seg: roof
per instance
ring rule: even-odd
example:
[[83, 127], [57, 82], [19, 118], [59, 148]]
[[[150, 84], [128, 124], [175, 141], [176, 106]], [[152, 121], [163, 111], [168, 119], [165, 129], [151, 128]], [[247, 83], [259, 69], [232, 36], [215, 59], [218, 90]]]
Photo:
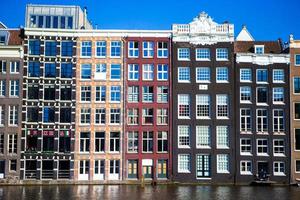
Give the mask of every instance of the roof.
[[279, 40], [275, 41], [236, 41], [234, 44], [234, 49], [235, 53], [253, 53], [255, 52], [254, 47], [254, 45], [264, 45], [264, 53], [266, 54], [270, 54], [270, 53], [274, 54], [278, 54], [282, 53], [282, 48], [281, 41]]
[[253, 41], [255, 40], [246, 27], [247, 26], [243, 26], [242, 30], [241, 31], [238, 36], [237, 35], [236, 41]]

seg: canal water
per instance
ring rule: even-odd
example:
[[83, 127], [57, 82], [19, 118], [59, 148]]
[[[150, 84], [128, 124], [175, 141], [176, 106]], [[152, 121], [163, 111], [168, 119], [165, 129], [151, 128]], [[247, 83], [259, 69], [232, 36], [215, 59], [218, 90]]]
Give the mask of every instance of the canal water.
[[63, 186], [0, 186], [0, 199], [15, 200], [56, 200], [60, 199], [64, 200], [71, 199], [81, 200], [104, 199], [140, 200], [146, 200], [150, 199], [157, 200], [187, 200], [191, 199], [204, 200], [208, 199], [215, 200], [228, 200], [226, 199], [238, 200], [300, 200], [300, 187], [258, 186], [185, 186], [171, 185], [145, 186], [143, 189], [141, 186], [131, 185], [109, 185], [111, 186], [103, 185], [86, 185], [76, 186], [67, 185]]

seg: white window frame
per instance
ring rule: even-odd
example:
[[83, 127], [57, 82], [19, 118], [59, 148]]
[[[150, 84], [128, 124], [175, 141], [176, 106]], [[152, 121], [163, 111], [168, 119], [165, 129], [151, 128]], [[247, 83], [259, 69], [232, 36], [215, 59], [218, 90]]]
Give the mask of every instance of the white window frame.
[[[139, 102], [139, 86], [129, 86], [127, 92], [127, 101], [131, 103], [135, 103]], [[129, 89], [130, 87], [130, 91]]]
[[295, 62], [297, 61], [297, 56], [299, 56], [300, 58], [300, 54], [295, 54], [294, 58], [295, 66], [300, 66], [300, 63]]
[[128, 64], [128, 80], [133, 81], [138, 81], [139, 79], [139, 65], [137, 64]]
[[217, 166], [217, 173], [227, 174], [230, 173], [230, 158], [228, 154], [217, 154], [217, 160], [216, 158]]
[[[261, 139], [257, 139], [256, 142], [256, 148], [257, 146], [256, 150], [257, 156], [269, 156], [269, 143], [268, 139], [264, 139], [260, 138]], [[267, 148], [267, 152], [259, 152], [259, 150], [257, 149], [261, 148], [265, 148], [265, 147]], [[259, 143], [258, 145], [259, 141], [267, 141], [267, 142], [266, 146], [265, 144], [260, 144], [259, 146]]]
[[[178, 119], [190, 119], [191, 111], [191, 106], [190, 95], [188, 94], [178, 94], [178, 109], [177, 107], [178, 111], [177, 109], [178, 113]], [[187, 109], [188, 109], [188, 113], [184, 113], [189, 115], [181, 116], [180, 115], [180, 105], [182, 105], [186, 107], [187, 106], [188, 106]]]
[[[280, 161], [277, 161], [273, 162], [273, 175], [276, 176], [286, 176], [285, 171], [285, 162]], [[276, 169], [277, 167], [277, 170], [281, 170], [282, 166], [283, 168], [283, 172], [281, 171], [276, 171]]]
[[[196, 67], [196, 83], [210, 83], [211, 81], [211, 72], [209, 67]], [[205, 78], [204, 80], [198, 79], [200, 78]]]
[[[268, 71], [268, 69], [256, 69], [256, 83], [259, 84], [268, 84], [268, 79], [269, 81], [268, 77], [269, 78], [268, 74], [269, 76]], [[261, 71], [266, 71], [267, 73], [266, 81], [262, 81], [258, 80], [258, 72]]]
[[191, 173], [191, 158], [190, 154], [178, 154], [178, 173]]
[[[180, 61], [189, 61], [190, 59], [190, 49], [188, 48], [178, 48], [177, 51], [177, 60]], [[184, 53], [185, 55], [185, 57], [181, 57]], [[181, 51], [185, 51], [186, 52], [181, 52]]]
[[20, 61], [10, 61], [10, 73], [13, 74], [18, 74], [20, 71]]
[[[106, 58], [107, 54], [107, 42], [104, 40], [100, 41], [96, 41], [95, 44], [95, 57], [98, 58]], [[102, 55], [98, 56], [100, 55], [97, 55], [97, 50], [98, 48], [102, 49], [103, 48], [105, 49], [105, 53], [104, 53], [105, 55], [104, 56]]]
[[[80, 57], [83, 58], [88, 58], [92, 57], [92, 41], [81, 41], [80, 53]], [[91, 48], [91, 55], [90, 56], [84, 55], [83, 54], [83, 48]], [[84, 52], [87, 53], [87, 51]]]
[[[273, 69], [273, 83], [285, 83], [285, 74], [283, 69]], [[282, 79], [277, 78], [280, 77], [278, 76], [282, 77]], [[279, 73], [283, 73], [281, 74], [279, 75]], [[276, 79], [274, 78], [277, 77]]]
[[[273, 109], [273, 130], [274, 134], [284, 134], [285, 130], [285, 125], [284, 121], [285, 123], [284, 110], [282, 109]], [[275, 127], [275, 120], [277, 121], [277, 125], [276, 126], [278, 127]], [[282, 125], [282, 129], [280, 128]]]
[[[210, 102], [211, 104], [210, 97], [208, 94], [197, 94], [196, 97], [196, 119], [210, 119], [211, 117], [211, 107]], [[199, 116], [200, 113], [208, 113], [208, 115], [204, 116]]]
[[[110, 44], [110, 58], [120, 58], [122, 54], [122, 46], [121, 41], [111, 41]], [[120, 55], [112, 55], [113, 53], [116, 54], [116, 50], [115, 52], [113, 52], [113, 48], [120, 48]]]
[[[284, 157], [285, 155], [285, 140], [283, 139], [273, 139], [273, 155], [277, 157]], [[277, 148], [281, 148], [284, 150], [282, 151], [278, 152], [277, 153], [275, 149]], [[277, 142], [282, 142], [282, 144], [274, 144]]]
[[[169, 55], [168, 50], [169, 52], [168, 46], [168, 42], [164, 41], [160, 41], [158, 42], [157, 43], [157, 58], [168, 58], [168, 53]], [[162, 48], [159, 48], [159, 43], [162, 43]], [[167, 43], [167, 48], [165, 48], [163, 47], [165, 43], [166, 45]], [[162, 56], [159, 56], [159, 52], [162, 52]]]
[[[252, 81], [252, 69], [250, 68], [241, 68], [240, 71], [240, 82], [251, 83]], [[242, 73], [244, 72], [245, 74], [246, 70], [248, 74], [250, 70], [250, 78], [249, 76], [250, 80], [243, 80], [244, 78], [244, 76], [242, 80]]]
[[98, 63], [96, 64], [95, 65], [95, 74], [94, 79], [97, 80], [106, 80], [107, 78], [106, 79], [107, 71], [107, 65], [104, 63]]
[[[252, 175], [252, 161], [248, 160], [241, 160], [240, 163], [240, 174], [243, 175]], [[248, 170], [242, 171], [243, 165], [242, 167], [243, 163], [245, 163], [245, 169], [248, 169], [249, 166], [251, 170], [250, 171]]]
[[[256, 112], [256, 132], [259, 134], [268, 134], [268, 113], [267, 109], [257, 109]], [[264, 115], [258, 116], [259, 111], [262, 111], [260, 112], [266, 111], [266, 115]], [[264, 130], [264, 125], [263, 121], [266, 120], [266, 130]], [[261, 120], [261, 127], [259, 127], [259, 125], [258, 121]]]
[[[157, 119], [156, 117], [157, 125], [168, 125], [168, 109], [166, 108], [157, 108], [156, 112], [157, 114]], [[165, 120], [165, 123], [160, 123], [159, 121], [164, 122]], [[160, 119], [162, 120], [159, 120]]]
[[[129, 41], [128, 44], [128, 57], [131, 58], [137, 58], [139, 57], [139, 42], [137, 41]], [[136, 47], [135, 49], [135, 43], [137, 43], [138, 45], [137, 49]], [[134, 47], [131, 47], [131, 43], [133, 46]], [[131, 54], [130, 52], [132, 52], [132, 56]]]
[[[284, 100], [285, 98], [284, 91], [285, 93], [284, 87], [274, 87], [272, 91], [272, 96], [273, 104], [284, 104]], [[283, 97], [282, 101], [275, 100], [276, 95], [282, 95]]]
[[[9, 91], [10, 89], [9, 94], [9, 96], [12, 97], [19, 97], [20, 95], [20, 81], [18, 80], [10, 80], [9, 83]], [[13, 87], [13, 91], [12, 89]]]
[[[255, 53], [256, 54], [260, 55], [264, 54], [264, 45], [254, 45]], [[257, 50], [259, 49], [263, 50], [261, 52]]]
[[217, 149], [229, 149], [230, 144], [229, 137], [229, 127], [227, 126], [216, 126], [216, 137]]
[[[240, 111], [240, 132], [244, 134], [251, 134], [252, 132], [252, 113], [250, 108], [241, 108]], [[245, 126], [244, 124], [246, 130], [242, 130], [242, 118], [244, 118], [245, 124]], [[247, 115], [243, 115], [242, 112], [244, 110], [249, 111], [250, 109], [250, 115], [246, 114]], [[251, 121], [249, 121], [250, 127], [248, 131], [248, 119]]]
[[[158, 64], [157, 67], [157, 80], [160, 81], [167, 81], [168, 79], [168, 68], [169, 68], [167, 64]], [[159, 78], [159, 76], [161, 73], [162, 78]], [[166, 66], [166, 70], [164, 69]]]
[[[154, 42], [150, 41], [144, 41], [142, 45], [143, 45], [143, 58], [153, 58], [154, 56]], [[145, 46], [146, 43], [146, 48]]]
[[9, 108], [9, 112], [8, 125], [11, 126], [18, 126], [19, 121], [18, 117], [19, 119], [18, 112], [18, 105], [10, 105]]
[[143, 70], [143, 74], [142, 77], [144, 81], [153, 81], [154, 79], [154, 65], [152, 64], [143, 64], [142, 66]]
[[[216, 51], [216, 61], [228, 61], [229, 57], [229, 52], [227, 48], [217, 48]], [[220, 58], [220, 54], [224, 54], [221, 56]], [[219, 52], [222, 51], [224, 52]], [[223, 56], [226, 55], [228, 56]]]
[[[121, 86], [119, 85], [111, 85], [110, 88], [110, 103], [117, 103], [121, 102]], [[119, 100], [113, 100], [113, 98], [117, 98], [117, 97], [119, 93], [120, 98], [119, 96]]]
[[[182, 149], [186, 149], [191, 147], [191, 127], [187, 125], [180, 125], [176, 128], [178, 128], [178, 148]], [[181, 144], [181, 143], [185, 143], [186, 144]]]
[[196, 126], [196, 148], [203, 149], [210, 149], [211, 147], [211, 131], [210, 126]]
[[[106, 109], [104, 108], [96, 108], [95, 111], [95, 125], [105, 125], [106, 123]], [[103, 114], [104, 116], [104, 123], [101, 123], [101, 122], [103, 118]], [[99, 118], [98, 121], [99, 119], [99, 123], [97, 123], [97, 118]]]
[[[244, 103], [248, 104], [252, 102], [252, 91], [251, 86], [241, 86], [240, 89], [240, 103]], [[243, 100], [242, 98], [242, 94], [250, 94], [250, 100]]]
[[[178, 83], [190, 83], [191, 79], [190, 74], [190, 68], [188, 67], [178, 67], [178, 72], [177, 79]], [[188, 70], [184, 72], [186, 77], [187, 74], [185, 73], [188, 73], [188, 80], [181, 80], [180, 77], [180, 71], [183, 70]]]
[[196, 61], [210, 61], [211, 58], [210, 53], [210, 49], [208, 48], [196, 48], [195, 53], [195, 57]]
[[[252, 156], [253, 149], [252, 146], [252, 139], [250, 138], [240, 138], [240, 155], [247, 156]], [[243, 142], [241, 141], [246, 141], [246, 144], [242, 144]], [[250, 141], [250, 144], [247, 143]], [[250, 148], [250, 150], [247, 149]]]
[[[139, 132], [137, 131], [130, 131], [128, 132], [127, 133], [127, 153], [138, 153], [139, 149]], [[135, 144], [137, 141], [137, 145]]]
[[[229, 71], [227, 67], [217, 67], [216, 70], [216, 82], [219, 83], [229, 83]], [[220, 72], [220, 71], [224, 70], [226, 71], [226, 80], [218, 80], [220, 77], [219, 76], [224, 76], [224, 74]]]
[[[229, 119], [229, 116], [230, 112], [229, 114], [230, 109], [229, 104], [229, 98], [227, 94], [217, 94], [216, 97], [216, 118], [219, 119]], [[218, 106], [226, 106], [226, 108], [227, 112], [226, 117], [223, 113], [221, 117], [220, 115], [220, 111], [223, 110], [224, 112], [224, 109], [221, 109], [219, 112]], [[222, 101], [222, 98], [225, 98], [225, 100], [223, 99]]]

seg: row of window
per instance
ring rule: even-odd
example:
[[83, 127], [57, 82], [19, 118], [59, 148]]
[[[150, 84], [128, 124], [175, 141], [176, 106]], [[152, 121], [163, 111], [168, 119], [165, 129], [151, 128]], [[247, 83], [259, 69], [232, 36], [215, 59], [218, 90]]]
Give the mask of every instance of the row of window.
[[[9, 61], [9, 73], [12, 74], [16, 74], [20, 72], [20, 61]], [[0, 60], [0, 73], [5, 74], [7, 71], [7, 61], [5, 60]]]
[[145, 58], [153, 58], [154, 56], [155, 48], [157, 49], [157, 58], [168, 58], [169, 54], [168, 46], [168, 42], [157, 42], [155, 47], [155, 43], [151, 41], [147, 41], [141, 42], [142, 43], [142, 48], [140, 48], [140, 43], [140, 42], [136, 41], [129, 41], [128, 44], [128, 57], [131, 58], [136, 58], [140, 57], [140, 49], [142, 50], [142, 57]]
[[51, 28], [58, 29], [56, 28], [63, 29], [72, 29], [73, 27], [73, 16], [59, 16], [41, 15], [31, 15], [30, 18], [29, 26], [32, 28]]
[[[195, 53], [195, 60], [198, 61], [210, 61], [211, 59], [211, 50], [208, 48], [196, 48]], [[188, 48], [178, 48], [177, 51], [177, 59], [180, 61], [189, 61], [191, 60], [191, 56], [190, 49]], [[217, 48], [215, 53], [216, 57], [216, 61], [227, 61], [229, 58], [229, 53], [227, 48]]]
[[[106, 80], [106, 72], [107, 72], [106, 68], [106, 64], [96, 64], [95, 67], [95, 72], [93, 75], [94, 76], [93, 78], [97, 80]], [[110, 67], [110, 80], [120, 80], [121, 78], [121, 64], [111, 64]], [[81, 74], [80, 76], [82, 80], [89, 80], [92, 78], [92, 64], [82, 64], [81, 67]]]
[[[27, 89], [27, 100], [37, 100], [41, 99], [48, 100], [54, 100], [58, 99], [62, 101], [68, 101], [72, 99], [72, 85], [66, 84], [61, 84], [59, 89], [59, 93], [56, 97], [56, 90], [58, 86], [59, 85], [48, 85], [28, 84]], [[38, 94], [40, 94], [40, 87], [43, 86], [42, 91], [42, 97]]]
[[[10, 80], [9, 83], [9, 97], [19, 97], [20, 84], [19, 80]], [[6, 80], [0, 80], [0, 97], [5, 97], [6, 95]]]
[[[12, 173], [16, 173], [17, 171], [17, 160], [15, 159], [10, 159], [12, 160], [8, 160], [8, 166], [9, 166], [8, 170], [11, 174], [12, 171]], [[5, 160], [1, 160], [0, 163], [1, 166], [5, 166]]]
[[[107, 42], [105, 41], [96, 41], [95, 46], [95, 57], [104, 58], [107, 56]], [[121, 41], [111, 41], [110, 44], [110, 57], [113, 58], [120, 58], [121, 56], [122, 51], [121, 50]], [[92, 41], [82, 41], [81, 44], [81, 52], [80, 54], [82, 58], [90, 58], [92, 55]]]
[[[143, 64], [142, 67], [142, 80], [147, 81], [151, 81], [155, 79], [154, 65], [152, 64]], [[158, 64], [156, 70], [156, 75], [157, 73], [156, 80], [161, 81], [167, 81], [168, 79], [168, 65], [166, 64]], [[128, 67], [128, 80], [133, 81], [138, 81], [140, 78], [139, 65], [137, 64], [129, 64]]]
[[[6, 148], [7, 148], [7, 152], [10, 154], [17, 154], [17, 144], [18, 138], [17, 134], [8, 134], [7, 141], [6, 145], [7, 144], [8, 144]], [[5, 145], [4, 137], [4, 133], [0, 133], [0, 154], [4, 154], [5, 150], [5, 149], [4, 143]]]
[[[268, 80], [268, 69], [256, 69], [256, 82], [260, 84], [266, 83], [270, 82]], [[240, 82], [250, 82], [254, 81], [252, 75], [252, 69], [248, 68], [241, 68], [240, 71]], [[272, 79], [273, 83], [284, 83], [285, 81], [285, 74], [283, 69], [273, 69]]]
[[[131, 108], [127, 109], [127, 124], [130, 125], [140, 125], [138, 124], [147, 125], [151, 125], [155, 124], [160, 125], [168, 125], [168, 109], [164, 108], [155, 108], [157, 109], [149, 108], [145, 108], [141, 109], [142, 111], [142, 122], [141, 124], [139, 115], [140, 117], [139, 109], [137, 108]], [[155, 110], [156, 112], [156, 118], [154, 117], [155, 115]]]
[[[59, 119], [55, 119], [55, 107], [53, 106], [44, 106], [43, 109], [43, 113], [41, 114], [42, 118], [42, 121], [45, 123], [53, 123], [57, 121], [57, 122], [64, 123], [71, 123], [72, 119], [72, 108], [70, 107], [60, 107], [59, 110], [59, 116], [58, 114]], [[28, 105], [26, 114], [27, 118], [27, 122], [38, 122], [40, 121], [39, 116], [39, 107], [35, 107], [29, 106]]]
[[[243, 175], [253, 175], [254, 171], [252, 161], [250, 160], [244, 160], [240, 161], [240, 174]], [[273, 164], [273, 175], [276, 176], [285, 176], [286, 172], [285, 171], [285, 162], [279, 161], [274, 161]], [[256, 170], [259, 174], [259, 170], [260, 166], [264, 166], [264, 165], [268, 167], [268, 163], [263, 161], [258, 161], [257, 163], [258, 169]], [[267, 167], [266, 169], [268, 170]], [[261, 169], [263, 169], [262, 167]]]
[[[105, 125], [105, 124], [109, 122], [109, 124], [114, 125], [119, 125], [121, 122], [121, 109], [119, 108], [112, 108], [110, 109], [109, 118], [108, 122], [106, 120], [106, 109], [104, 108], [97, 108], [95, 109], [95, 113], [94, 124], [97, 125]], [[91, 110], [91, 108], [81, 108], [80, 113], [80, 125], [88, 125], [92, 123]]]
[[[259, 104], [267, 104], [268, 102], [269, 96], [268, 91], [271, 90], [267, 87], [257, 87], [256, 90], [256, 103]], [[284, 100], [285, 96], [284, 93], [285, 91], [283, 87], [275, 87], [271, 89], [272, 93], [272, 98], [273, 104], [284, 104]], [[250, 86], [243, 86], [241, 87], [240, 88], [240, 103], [251, 103], [252, 101], [252, 90]]]
[[[159, 159], [158, 161], [157, 159], [156, 170], [156, 176], [154, 173], [154, 166], [153, 166], [149, 164], [148, 165], [142, 164], [142, 173], [144, 178], [147, 179], [151, 179], [155, 176], [159, 179], [163, 179], [167, 178], [168, 174], [168, 161], [163, 159]], [[128, 160], [127, 163], [127, 178], [131, 179], [135, 179], [140, 178], [138, 174], [139, 170], [139, 164], [138, 160]], [[153, 164], [153, 160], [151, 160], [152, 162]]]
[[[29, 61], [28, 68], [27, 76], [30, 77], [35, 77], [39, 78], [42, 76], [46, 78], [54, 78], [58, 77], [63, 78], [72, 78], [73, 74], [73, 64], [71, 63], [60, 63], [60, 67], [57, 66], [57, 63], [52, 62], [44, 63], [44, 70], [41, 70], [40, 63], [41, 62], [35, 61]], [[59, 73], [58, 71], [59, 69]]]
[[[28, 45], [28, 54], [32, 56], [39, 56], [42, 54], [48, 57], [55, 57], [60, 54], [63, 57], [72, 57], [73, 55], [73, 50], [74, 42], [70, 40], [71, 41], [64, 41], [60, 42], [54, 41], [45, 41], [43, 47], [44, 45], [44, 51], [42, 51], [42, 48], [41, 41], [37, 39], [33, 39], [35, 40], [29, 40]], [[58, 48], [60, 45], [60, 53], [58, 50], [59, 48]]]
[[[9, 106], [8, 107], [8, 126], [18, 126], [18, 120], [19, 122], [18, 116], [19, 118], [18, 112], [19, 114], [18, 107], [17, 105], [11, 105]], [[4, 105], [0, 105], [0, 127], [3, 126], [4, 126], [5, 122], [5, 107]]]

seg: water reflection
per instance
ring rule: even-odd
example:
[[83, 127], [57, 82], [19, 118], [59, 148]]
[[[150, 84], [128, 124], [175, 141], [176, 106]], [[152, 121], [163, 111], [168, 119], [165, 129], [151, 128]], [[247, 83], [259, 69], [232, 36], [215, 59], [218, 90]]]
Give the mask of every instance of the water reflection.
[[300, 188], [294, 187], [261, 187], [239, 186], [234, 187], [230, 186], [192, 186], [160, 185], [155, 187], [149, 186], [142, 187], [134, 185], [112, 185], [108, 186], [102, 185], [83, 185], [79, 186], [73, 185], [63, 185], [61, 186], [10, 186], [0, 187], [0, 199], [17, 200], [21, 199], [28, 200], [48, 200], [71, 199], [81, 200], [94, 199], [115, 199], [146, 200], [150, 199], [159, 200], [179, 200], [194, 199], [203, 200], [210, 199], [217, 200], [232, 199], [237, 200], [241, 199], [254, 200], [300, 200]]

